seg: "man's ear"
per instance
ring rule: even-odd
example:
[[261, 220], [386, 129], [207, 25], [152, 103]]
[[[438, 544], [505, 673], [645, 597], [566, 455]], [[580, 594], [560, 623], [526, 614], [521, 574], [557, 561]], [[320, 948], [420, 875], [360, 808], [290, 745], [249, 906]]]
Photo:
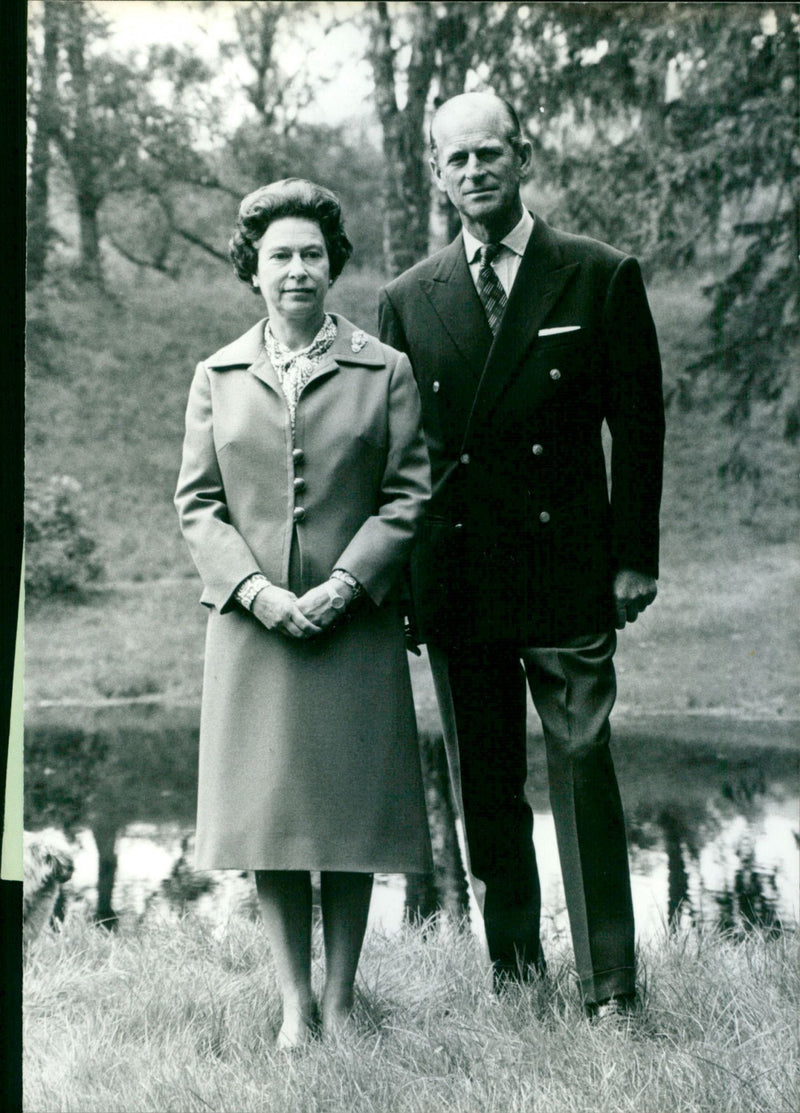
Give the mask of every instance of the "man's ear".
[[532, 166], [532, 154], [533, 156], [532, 144], [527, 140], [521, 140], [516, 144], [519, 163], [519, 171], [521, 180], [527, 179], [530, 174]]
[[439, 191], [446, 194], [446, 188], [444, 182], [440, 173], [437, 156], [434, 154], [429, 155], [429, 165], [433, 179]]

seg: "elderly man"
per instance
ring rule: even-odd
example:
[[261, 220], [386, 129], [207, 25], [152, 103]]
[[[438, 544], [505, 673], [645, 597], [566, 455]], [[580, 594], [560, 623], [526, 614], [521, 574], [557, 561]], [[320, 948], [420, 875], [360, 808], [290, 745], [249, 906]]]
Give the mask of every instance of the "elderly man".
[[[427, 643], [466, 833], [470, 872], [476, 878], [496, 985], [545, 970], [539, 935], [541, 897], [532, 833], [532, 812], [526, 800], [526, 679], [544, 731], [551, 799], [576, 961], [585, 1006], [590, 1017], [624, 1016], [635, 1001], [634, 928], [624, 820], [609, 744], [609, 716], [617, 693], [613, 663], [617, 632], [654, 601], [656, 586], [664, 424], [658, 344], [637, 260], [598, 241], [555, 230], [523, 207], [519, 190], [530, 169], [531, 151], [512, 106], [492, 94], [474, 93], [454, 97], [439, 108], [432, 121], [430, 163], [436, 183], [459, 211], [463, 231], [451, 245], [401, 275], [381, 292], [380, 337], [409, 355], [419, 385], [433, 472], [433, 498], [413, 562], [412, 583], [420, 635]], [[612, 437], [611, 494], [609, 498], [601, 430], [604, 420]]]

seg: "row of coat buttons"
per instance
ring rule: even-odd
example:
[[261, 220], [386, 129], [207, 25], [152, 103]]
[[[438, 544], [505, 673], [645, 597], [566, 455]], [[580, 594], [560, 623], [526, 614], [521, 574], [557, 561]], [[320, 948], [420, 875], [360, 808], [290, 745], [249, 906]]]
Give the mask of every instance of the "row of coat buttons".
[[[551, 515], [546, 511], [542, 511], [538, 516], [539, 523], [545, 524], [549, 523], [551, 519]], [[463, 523], [456, 523], [453, 528], [456, 530], [463, 530]]]
[[[544, 453], [544, 448], [541, 444], [537, 443], [532, 446], [532, 454], [540, 458]], [[538, 517], [540, 524], [548, 524], [551, 519], [549, 512], [543, 510]], [[552, 381], [558, 381], [561, 377], [561, 371], [557, 368], [551, 368], [549, 375]], [[467, 466], [470, 462], [470, 457], [468, 453], [465, 453], [460, 456], [460, 463]], [[434, 393], [438, 393], [440, 389], [440, 385], [439, 381], [434, 381], [432, 385]], [[463, 523], [457, 523], [454, 528], [459, 529], [463, 528]]]
[[[554, 381], [558, 381], [561, 377], [561, 371], [557, 368], [552, 368], [549, 372], [549, 377]], [[432, 389], [434, 393], [438, 393], [440, 390], [440, 383], [438, 380], [432, 382]]]
[[[551, 519], [550, 514], [546, 511], [541, 511], [538, 517], [541, 524], [547, 524]], [[532, 446], [532, 453], [536, 456], [541, 456], [544, 452], [543, 446], [537, 443]], [[469, 454], [465, 453], [460, 456], [460, 464], [465, 465], [470, 464], [470, 458]], [[462, 523], [457, 523], [454, 528], [459, 529], [463, 528]]]
[[[305, 455], [303, 449], [295, 448], [292, 452], [292, 459], [295, 467], [301, 466], [305, 461]], [[293, 511], [293, 518], [295, 522], [300, 522], [304, 520], [306, 515], [305, 509], [301, 506], [296, 506]], [[298, 494], [305, 490], [306, 484], [305, 480], [301, 477], [296, 477], [293, 482], [294, 492]]]
[[[536, 456], [542, 456], [544, 452], [544, 447], [540, 444], [537, 443], [532, 446], [532, 453]], [[461, 465], [468, 465], [470, 462], [470, 458], [469, 454], [465, 453], [459, 457]]]
[[[540, 458], [544, 453], [544, 447], [540, 444], [537, 443], [532, 446], [532, 454]], [[460, 458], [460, 464], [466, 465], [470, 463], [470, 455], [465, 453]]]

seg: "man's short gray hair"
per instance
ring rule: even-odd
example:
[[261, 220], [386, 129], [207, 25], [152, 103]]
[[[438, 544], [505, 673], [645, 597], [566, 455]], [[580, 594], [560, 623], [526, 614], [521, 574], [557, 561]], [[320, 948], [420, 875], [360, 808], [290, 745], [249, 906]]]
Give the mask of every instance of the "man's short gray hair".
[[[511, 144], [515, 147], [522, 142], [522, 128], [518, 113], [509, 100], [497, 94], [490, 93], [505, 110], [509, 124], [509, 132], [506, 137]], [[437, 105], [430, 122], [429, 133], [430, 154], [435, 157], [438, 153], [434, 137], [434, 126], [439, 113], [453, 98], [449, 98]]]

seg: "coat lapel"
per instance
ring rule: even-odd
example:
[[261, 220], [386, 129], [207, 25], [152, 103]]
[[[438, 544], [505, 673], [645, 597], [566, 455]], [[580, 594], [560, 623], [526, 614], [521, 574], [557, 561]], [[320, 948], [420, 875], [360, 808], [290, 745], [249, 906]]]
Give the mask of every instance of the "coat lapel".
[[352, 364], [360, 366], [377, 367], [384, 367], [386, 363], [380, 344], [376, 339], [359, 329], [344, 317], [338, 314], [331, 314], [337, 326], [337, 335], [324, 360], [313, 376], [309, 380], [309, 384], [322, 377], [338, 371], [342, 365]]
[[[309, 382], [314, 382], [339, 370], [341, 365], [348, 364], [379, 367], [385, 366], [385, 360], [379, 341], [362, 331], [341, 315], [332, 314], [337, 326], [337, 335], [324, 360]], [[264, 343], [264, 329], [267, 319], [262, 319], [244, 334], [205, 361], [208, 366], [218, 369], [246, 368], [282, 398], [283, 394], [277, 375], [268, 357]]]
[[554, 234], [547, 224], [537, 216], [499, 329], [485, 363], [475, 397], [464, 440], [466, 446], [473, 424], [483, 422], [509, 384], [520, 372], [525, 359], [537, 338], [538, 331], [580, 264], [562, 265], [560, 248]]
[[466, 260], [462, 237], [460, 233], [444, 252], [432, 279], [420, 280], [420, 287], [429, 300], [455, 346], [477, 380], [480, 376], [492, 343], [492, 336]]
[[283, 396], [277, 376], [267, 356], [264, 341], [264, 329], [267, 318], [263, 318], [237, 339], [217, 352], [205, 361], [208, 366], [219, 370], [238, 368], [247, 369], [281, 397]]

